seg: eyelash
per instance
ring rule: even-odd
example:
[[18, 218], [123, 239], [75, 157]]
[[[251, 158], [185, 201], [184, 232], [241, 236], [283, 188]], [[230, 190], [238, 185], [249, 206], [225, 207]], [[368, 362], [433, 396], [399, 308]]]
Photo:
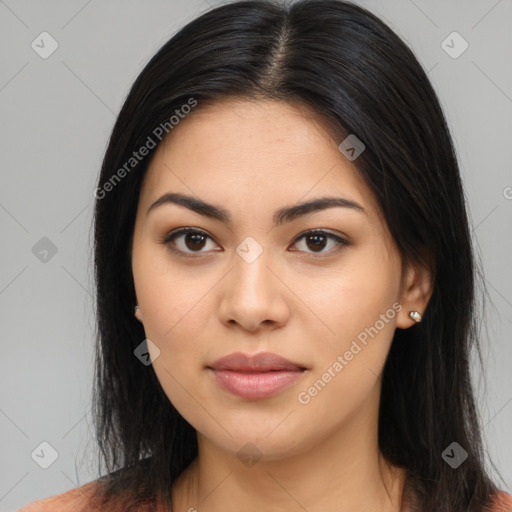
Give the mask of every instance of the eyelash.
[[[174, 253], [186, 258], [199, 258], [202, 252], [188, 253], [172, 247], [171, 242], [181, 235], [190, 234], [196, 234], [203, 235], [213, 240], [213, 238], [204, 231], [189, 227], [187, 228], [181, 228], [168, 234], [160, 243], [167, 246]], [[324, 236], [337, 242], [338, 246], [334, 249], [321, 254], [326, 254], [331, 255], [340, 251], [346, 246], [351, 244], [344, 239], [331, 233], [321, 230], [316, 229], [301, 234], [294, 240], [293, 244], [295, 244], [299, 241], [309, 236], [319, 235]], [[313, 259], [322, 259], [327, 256], [316, 256], [315, 253], [309, 253]]]

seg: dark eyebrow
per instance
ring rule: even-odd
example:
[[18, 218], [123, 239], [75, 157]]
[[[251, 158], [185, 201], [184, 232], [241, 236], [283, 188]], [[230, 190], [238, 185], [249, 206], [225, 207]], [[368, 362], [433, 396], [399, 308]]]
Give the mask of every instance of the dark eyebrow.
[[[340, 197], [322, 197], [310, 201], [287, 207], [278, 210], [274, 213], [273, 220], [274, 224], [278, 225], [295, 220], [297, 218], [313, 212], [335, 207], [339, 207], [350, 208], [368, 215], [362, 205], [351, 200]], [[217, 206], [207, 203], [200, 199], [182, 194], [176, 193], [167, 193], [155, 201], [149, 208], [146, 215], [159, 206], [166, 204], [175, 204], [189, 209], [201, 215], [229, 224], [232, 220], [229, 211]]]

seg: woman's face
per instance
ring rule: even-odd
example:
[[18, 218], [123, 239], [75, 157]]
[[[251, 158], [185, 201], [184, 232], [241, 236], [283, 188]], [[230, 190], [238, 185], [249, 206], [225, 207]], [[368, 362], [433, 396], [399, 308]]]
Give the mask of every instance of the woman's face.
[[[269, 460], [307, 451], [336, 432], [356, 432], [376, 423], [381, 374], [396, 327], [406, 328], [415, 323], [407, 316], [410, 310], [424, 311], [430, 290], [418, 270], [407, 269], [403, 281], [400, 257], [370, 191], [353, 163], [338, 149], [338, 145], [312, 116], [285, 103], [228, 100], [184, 118], [158, 148], [141, 189], [133, 241], [132, 266], [139, 311], [136, 316], [143, 324], [156, 374], [167, 397], [204, 440], [231, 454], [252, 450]], [[216, 360], [237, 352], [252, 356], [264, 352], [276, 354], [296, 364], [287, 371], [275, 365], [247, 373], [247, 368], [213, 370]], [[194, 209], [167, 201], [149, 208], [166, 194], [179, 194], [212, 206]], [[338, 206], [298, 209], [299, 205], [326, 197], [348, 200], [360, 207]], [[171, 232], [192, 227], [196, 233], [182, 233], [162, 244]], [[291, 209], [291, 213], [276, 217], [282, 209]]]

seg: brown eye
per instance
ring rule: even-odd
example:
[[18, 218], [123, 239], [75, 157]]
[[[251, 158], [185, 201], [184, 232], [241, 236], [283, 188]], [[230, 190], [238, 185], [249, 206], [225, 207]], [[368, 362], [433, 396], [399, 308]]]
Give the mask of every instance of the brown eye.
[[202, 249], [204, 246], [206, 237], [202, 234], [198, 233], [188, 233], [184, 235], [184, 242], [187, 247], [188, 248], [194, 251]]
[[[328, 255], [337, 252], [349, 244], [346, 240], [338, 236], [328, 232], [318, 230], [314, 231], [310, 231], [303, 234], [295, 240], [295, 245], [300, 241], [304, 240], [304, 245], [313, 253], [324, 254]], [[324, 250], [330, 240], [333, 242], [332, 249], [325, 251]]]
[[309, 248], [316, 252], [320, 252], [327, 244], [328, 237], [324, 235], [315, 234], [313, 235], [309, 235], [305, 237], [306, 243]]
[[208, 239], [213, 240], [210, 236], [204, 232], [193, 228], [183, 228], [169, 234], [161, 243], [168, 246], [171, 251], [185, 257], [195, 257], [195, 252], [199, 256], [206, 251], [203, 250], [207, 244]]

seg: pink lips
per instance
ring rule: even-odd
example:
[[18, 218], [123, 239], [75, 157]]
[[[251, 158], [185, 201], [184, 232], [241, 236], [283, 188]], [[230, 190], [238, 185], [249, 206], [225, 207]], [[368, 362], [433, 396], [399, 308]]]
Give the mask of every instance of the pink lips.
[[251, 356], [241, 353], [235, 353], [218, 360], [208, 367], [218, 381], [225, 389], [238, 396], [248, 399], [261, 399], [269, 397], [288, 387], [305, 373], [306, 368], [299, 364], [290, 361], [275, 354], [269, 353], [261, 353]]

